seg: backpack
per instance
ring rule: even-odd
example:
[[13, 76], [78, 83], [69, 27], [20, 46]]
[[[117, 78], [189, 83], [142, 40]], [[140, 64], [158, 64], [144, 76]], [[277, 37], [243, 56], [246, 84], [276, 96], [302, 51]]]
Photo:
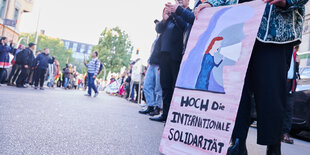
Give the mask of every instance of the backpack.
[[15, 63], [18, 64], [22, 64], [24, 56], [24, 51], [25, 50], [21, 51], [18, 53], [17, 54], [15, 60], [16, 60]]
[[100, 65], [99, 70], [97, 74], [97, 75], [101, 75], [100, 74], [103, 68], [103, 64], [98, 60], [96, 62], [96, 67], [98, 62], [100, 63]]

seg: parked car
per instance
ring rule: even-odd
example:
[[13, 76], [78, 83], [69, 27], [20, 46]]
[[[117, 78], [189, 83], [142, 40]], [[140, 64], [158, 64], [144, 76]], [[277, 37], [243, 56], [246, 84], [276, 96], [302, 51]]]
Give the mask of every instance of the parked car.
[[294, 102], [294, 111], [293, 118], [292, 131], [296, 133], [300, 132], [301, 131], [310, 131], [310, 67], [305, 67], [300, 69], [300, 73], [301, 79], [297, 81], [297, 88], [295, 93]]
[[[302, 131], [310, 131], [310, 67], [305, 67], [300, 69], [300, 73], [301, 79], [297, 81], [297, 86], [294, 98], [294, 105], [292, 123], [292, 133], [297, 134]], [[251, 115], [252, 121], [250, 122], [251, 124], [256, 121], [257, 116], [256, 111], [254, 97], [254, 95], [250, 103], [252, 104]]]

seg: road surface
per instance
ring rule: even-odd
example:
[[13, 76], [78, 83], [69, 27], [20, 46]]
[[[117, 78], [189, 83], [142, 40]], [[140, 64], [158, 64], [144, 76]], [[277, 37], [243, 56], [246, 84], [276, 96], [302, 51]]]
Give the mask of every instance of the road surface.
[[[13, 87], [0, 86], [0, 155], [27, 154], [87, 154], [126, 155], [159, 155], [159, 148], [161, 137], [164, 127], [163, 123], [149, 121], [149, 117], [145, 115], [137, 114], [141, 107], [136, 104], [130, 103], [121, 98], [107, 95], [102, 93], [96, 98], [84, 97], [84, 91], [80, 91], [57, 89], [47, 89], [43, 91], [31, 89], [20, 89]], [[282, 144], [282, 155], [310, 155], [310, 143], [305, 141], [295, 139], [295, 145]], [[247, 145], [249, 151], [249, 155], [261, 155], [265, 154], [265, 147], [256, 144], [256, 129], [251, 128], [249, 133]]]

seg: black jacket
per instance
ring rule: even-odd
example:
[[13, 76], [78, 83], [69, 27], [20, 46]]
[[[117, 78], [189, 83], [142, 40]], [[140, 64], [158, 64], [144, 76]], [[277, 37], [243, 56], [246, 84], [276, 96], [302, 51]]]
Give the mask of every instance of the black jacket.
[[[176, 11], [176, 14], [182, 17], [188, 24], [184, 33], [183, 46], [183, 50], [182, 54], [184, 54], [187, 46], [187, 44], [191, 30], [193, 24], [195, 20], [195, 16], [193, 11], [189, 9], [185, 9], [180, 6], [179, 6]], [[194, 9], [200, 5], [201, 3], [201, 1], [200, 1], [195, 5]]]
[[172, 59], [176, 61], [181, 61], [182, 57], [183, 47], [183, 39], [184, 33], [188, 25], [188, 23], [180, 16], [174, 13], [167, 19], [165, 23], [162, 21], [156, 25], [156, 32], [161, 34], [161, 43], [160, 41], [161, 46], [160, 51], [162, 52], [166, 52], [170, 53]]
[[55, 59], [54, 57], [52, 58], [48, 55], [44, 54], [46, 53], [42, 53], [40, 54], [36, 57], [36, 58], [34, 62], [34, 66], [38, 66], [39, 69], [46, 69], [48, 68], [48, 64], [53, 64]]
[[24, 65], [32, 66], [32, 63], [34, 59], [34, 55], [31, 49], [27, 48], [23, 50], [21, 54], [22, 54], [21, 65], [25, 66]]
[[160, 55], [161, 41], [161, 37], [160, 35], [157, 39], [157, 40], [154, 41], [152, 49], [150, 58], [149, 59], [149, 63], [153, 65], [159, 65], [160, 59]]

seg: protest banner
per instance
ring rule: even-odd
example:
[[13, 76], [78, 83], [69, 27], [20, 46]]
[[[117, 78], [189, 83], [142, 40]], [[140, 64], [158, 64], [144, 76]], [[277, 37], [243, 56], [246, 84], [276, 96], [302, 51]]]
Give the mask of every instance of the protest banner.
[[187, 154], [193, 154], [197, 155], [202, 154], [226, 154], [234, 126], [243, 87], [244, 80], [248, 65], [266, 4], [261, 1], [255, 1], [242, 4], [204, 9], [200, 13], [192, 28], [187, 48], [182, 61], [171, 104], [160, 147], [160, 152], [167, 155], [174, 154], [180, 155]]
[[107, 86], [104, 90], [105, 92], [110, 93], [117, 93], [118, 92], [121, 85], [122, 79], [119, 79], [115, 81], [108, 85]]

